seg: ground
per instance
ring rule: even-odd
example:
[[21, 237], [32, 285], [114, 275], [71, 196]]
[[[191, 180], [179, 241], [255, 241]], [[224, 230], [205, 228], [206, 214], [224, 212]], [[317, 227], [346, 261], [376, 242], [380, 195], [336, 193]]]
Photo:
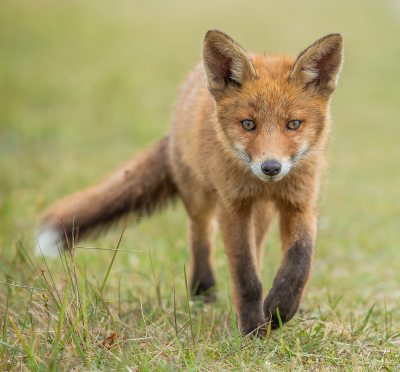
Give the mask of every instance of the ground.
[[[124, 371], [146, 370], [393, 371], [400, 369], [400, 267], [399, 260], [400, 194], [398, 165], [400, 130], [400, 11], [395, 1], [323, 1], [239, 2], [206, 0], [199, 2], [70, 1], [66, 2], [5, 0], [0, 3], [0, 309], [0, 370], [19, 371], [119, 370]], [[214, 305], [188, 300], [185, 281], [188, 258], [185, 214], [181, 203], [152, 218], [139, 222], [132, 219], [114, 227], [104, 236], [78, 241], [80, 246], [116, 249], [125, 223], [126, 227], [114, 261], [114, 251], [77, 248], [72, 256], [45, 261], [32, 255], [39, 213], [60, 197], [93, 184], [168, 131], [173, 104], [181, 81], [199, 60], [202, 40], [207, 28], [221, 28], [248, 50], [296, 54], [325, 34], [341, 31], [345, 44], [345, 62], [331, 106], [334, 125], [329, 147], [329, 169], [323, 194], [313, 275], [297, 316], [280, 330], [271, 332], [266, 340], [244, 338], [237, 332], [230, 301], [230, 282], [221, 237], [217, 242], [218, 301]], [[281, 258], [276, 224], [266, 242], [263, 275], [265, 292], [270, 287]]]

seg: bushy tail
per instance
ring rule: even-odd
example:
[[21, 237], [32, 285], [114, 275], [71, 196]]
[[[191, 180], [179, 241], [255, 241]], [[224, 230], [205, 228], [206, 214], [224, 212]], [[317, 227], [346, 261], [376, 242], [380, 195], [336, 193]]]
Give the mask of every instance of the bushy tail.
[[39, 231], [38, 244], [42, 251], [56, 250], [55, 241], [61, 238], [65, 243], [65, 235], [71, 240], [72, 235], [81, 237], [95, 231], [114, 222], [125, 215], [131, 213], [138, 217], [149, 214], [162, 207], [177, 194], [177, 189], [170, 175], [167, 156], [168, 136], [164, 138], [131, 160], [120, 170], [97, 185], [69, 196], [50, 207], [41, 217], [42, 227]]

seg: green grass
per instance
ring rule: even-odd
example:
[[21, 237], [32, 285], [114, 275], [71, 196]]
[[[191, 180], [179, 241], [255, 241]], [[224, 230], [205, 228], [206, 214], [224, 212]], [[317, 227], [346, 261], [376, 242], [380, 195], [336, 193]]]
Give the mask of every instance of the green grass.
[[[193, 2], [171, 1], [70, 1], [66, 2], [5, 0], [0, 3], [0, 281], [14, 286], [0, 284], [0, 370], [21, 371], [119, 370], [124, 371], [182, 370], [339, 371], [398, 371], [400, 360], [400, 239], [400, 176], [398, 170], [400, 127], [400, 10], [395, 1], [258, 1], [234, 2], [226, 0]], [[168, 131], [173, 105], [181, 80], [199, 60], [202, 40], [207, 28], [220, 28], [249, 50], [295, 54], [327, 33], [342, 32], [345, 43], [345, 65], [332, 101], [333, 131], [330, 146], [330, 169], [322, 199], [314, 271], [299, 312], [293, 320], [261, 341], [238, 335], [231, 311], [229, 274], [220, 236], [217, 241], [218, 300], [215, 306], [187, 300], [185, 267], [188, 263], [186, 217], [181, 204], [145, 221], [129, 220], [117, 253], [82, 249], [49, 262], [32, 255], [39, 213], [62, 196], [93, 184]], [[263, 276], [265, 292], [269, 289], [281, 258], [278, 233], [275, 225], [266, 243]], [[117, 248], [124, 224], [120, 224], [101, 237], [79, 242], [87, 246]], [[100, 346], [115, 332], [116, 341], [108, 348]]]

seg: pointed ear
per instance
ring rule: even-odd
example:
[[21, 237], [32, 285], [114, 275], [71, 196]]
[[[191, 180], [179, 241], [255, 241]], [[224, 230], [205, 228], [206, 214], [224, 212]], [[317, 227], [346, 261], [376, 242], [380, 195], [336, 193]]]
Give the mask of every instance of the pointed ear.
[[206, 34], [203, 45], [203, 63], [207, 78], [207, 85], [208, 89], [215, 98], [223, 94], [224, 90], [234, 86], [241, 86], [246, 80], [256, 78], [256, 71], [250, 59], [244, 50], [234, 41], [227, 35], [218, 30], [211, 29]]
[[289, 81], [293, 81], [313, 88], [317, 90], [322, 94], [331, 95], [336, 87], [338, 74], [341, 68], [343, 56], [343, 42], [341, 34], [330, 34], [319, 40], [304, 51], [299, 55], [289, 76]]

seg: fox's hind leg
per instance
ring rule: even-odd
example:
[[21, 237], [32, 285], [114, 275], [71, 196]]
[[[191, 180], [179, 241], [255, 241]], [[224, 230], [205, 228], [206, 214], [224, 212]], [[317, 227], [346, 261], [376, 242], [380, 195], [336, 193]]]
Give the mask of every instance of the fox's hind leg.
[[185, 188], [185, 191], [179, 193], [184, 203], [189, 216], [189, 234], [190, 256], [190, 288], [192, 295], [202, 295], [207, 296], [210, 301], [215, 299], [213, 291], [216, 283], [214, 265], [214, 242], [216, 227], [216, 221], [214, 221], [214, 216], [215, 202], [212, 194], [200, 189]]

